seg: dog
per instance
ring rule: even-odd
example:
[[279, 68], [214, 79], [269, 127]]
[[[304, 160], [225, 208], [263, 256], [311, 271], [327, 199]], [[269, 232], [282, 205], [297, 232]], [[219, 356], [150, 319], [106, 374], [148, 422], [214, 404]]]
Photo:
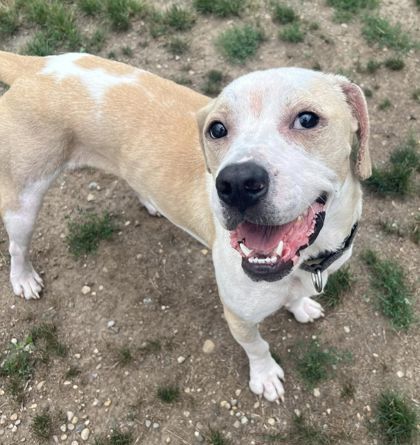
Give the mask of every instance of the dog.
[[371, 163], [368, 146], [369, 122], [366, 101], [360, 88], [343, 76], [290, 67], [253, 72], [234, 80], [213, 100], [178, 84], [131, 66], [85, 54], [68, 54], [44, 57], [26, 57], [0, 51], [0, 79], [11, 87], [0, 99], [0, 211], [10, 242], [11, 269], [10, 278], [14, 293], [28, 300], [39, 298], [44, 283], [31, 264], [28, 253], [35, 220], [47, 188], [63, 170], [87, 166], [101, 169], [125, 179], [151, 214], [160, 213], [211, 249], [220, 296], [231, 333], [248, 355], [250, 370], [249, 389], [271, 401], [284, 400], [283, 370], [270, 354], [269, 345], [259, 334], [258, 323], [283, 306], [303, 324], [323, 316], [322, 306], [310, 297], [322, 292], [329, 276], [351, 257], [353, 240], [362, 209], [361, 181], [371, 175]]

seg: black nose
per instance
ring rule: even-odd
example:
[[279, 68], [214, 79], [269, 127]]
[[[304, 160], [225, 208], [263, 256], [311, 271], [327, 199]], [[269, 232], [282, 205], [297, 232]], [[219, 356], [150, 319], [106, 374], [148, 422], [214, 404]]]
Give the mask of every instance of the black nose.
[[234, 207], [243, 212], [248, 208], [256, 204], [267, 194], [269, 182], [268, 172], [260, 166], [252, 162], [244, 162], [246, 163], [233, 164], [229, 165], [221, 170], [216, 179], [216, 188], [220, 199], [229, 206]]

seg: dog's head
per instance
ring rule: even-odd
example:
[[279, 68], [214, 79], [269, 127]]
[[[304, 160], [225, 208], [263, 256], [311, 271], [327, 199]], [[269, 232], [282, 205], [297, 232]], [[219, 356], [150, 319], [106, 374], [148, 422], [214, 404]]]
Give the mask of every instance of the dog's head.
[[[328, 201], [341, 187], [351, 170], [361, 179], [367, 178], [371, 172], [368, 142], [369, 127], [366, 102], [360, 88], [343, 77], [298, 68], [280, 68], [248, 74], [236, 80], [226, 87], [217, 99], [210, 102], [198, 115], [201, 140], [207, 167], [213, 178], [212, 203], [213, 209], [222, 226], [230, 232], [231, 244], [242, 256], [242, 267], [249, 276], [256, 280], [275, 281], [288, 274], [298, 260], [300, 251], [313, 243], [322, 228]], [[357, 155], [352, 156], [352, 143], [356, 134], [358, 141]]]

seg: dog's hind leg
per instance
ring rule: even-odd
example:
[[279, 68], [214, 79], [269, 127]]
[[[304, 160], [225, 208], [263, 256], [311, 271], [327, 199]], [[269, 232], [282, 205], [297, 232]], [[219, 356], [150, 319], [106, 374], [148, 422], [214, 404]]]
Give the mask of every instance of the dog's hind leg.
[[2, 210], [2, 216], [5, 227], [9, 237], [9, 251], [11, 258], [11, 263], [10, 278], [14, 293], [27, 299], [38, 299], [43, 286], [42, 279], [34, 269], [29, 257], [29, 252], [32, 234], [37, 215], [41, 206], [43, 197], [48, 188], [51, 183], [53, 178], [46, 178], [38, 180], [27, 185], [20, 192], [16, 194], [13, 200], [13, 205], [5, 206], [3, 197]]

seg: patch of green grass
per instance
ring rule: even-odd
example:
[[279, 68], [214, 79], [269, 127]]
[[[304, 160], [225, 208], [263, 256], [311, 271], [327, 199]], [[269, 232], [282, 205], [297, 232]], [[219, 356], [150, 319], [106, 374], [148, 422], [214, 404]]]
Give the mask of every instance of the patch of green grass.
[[80, 10], [84, 13], [89, 16], [96, 16], [99, 14], [103, 12], [103, 2], [100, 0], [78, 0], [78, 6]]
[[283, 24], [289, 24], [291, 23], [299, 20], [299, 17], [291, 7], [282, 3], [274, 3], [273, 6], [273, 20], [278, 23]]
[[35, 415], [32, 420], [31, 428], [34, 435], [38, 440], [44, 440], [48, 441], [53, 434], [53, 422], [50, 414], [46, 410], [41, 414]]
[[188, 9], [178, 5], [174, 4], [165, 12], [164, 18], [164, 22], [171, 28], [177, 31], [185, 31], [189, 30], [193, 27], [195, 22], [195, 18], [192, 12]]
[[366, 87], [364, 87], [363, 90], [365, 97], [369, 99], [369, 98], [373, 97], [373, 92], [370, 88]]
[[405, 66], [405, 65], [404, 61], [400, 58], [392, 57], [394, 58], [389, 58], [385, 60], [384, 65], [389, 69], [393, 71], [398, 71], [402, 70]]
[[145, 12], [145, 6], [143, 3], [136, 0], [107, 0], [104, 2], [105, 6], [105, 12], [113, 30], [121, 32], [126, 31], [130, 28], [131, 24], [131, 19], [136, 15], [140, 13]]
[[209, 432], [206, 437], [209, 444], [212, 445], [230, 445], [231, 442], [228, 439], [224, 438], [223, 434], [218, 430], [213, 429], [209, 427]]
[[420, 242], [420, 214], [417, 214], [415, 218], [415, 220], [410, 226], [410, 232], [409, 230], [411, 240], [416, 244], [418, 245]]
[[331, 374], [332, 365], [336, 365], [340, 361], [344, 359], [345, 355], [331, 348], [321, 348], [321, 346], [316, 340], [312, 340], [305, 346], [301, 345], [297, 348], [296, 363], [298, 372], [309, 387], [313, 387], [318, 383], [329, 378]]
[[132, 58], [134, 55], [133, 49], [129, 46], [125, 46], [121, 48], [121, 50], [122, 54], [127, 57]]
[[246, 6], [247, 1], [241, 0], [194, 0], [193, 4], [195, 8], [199, 13], [204, 14], [212, 14], [221, 17], [239, 16]]
[[415, 89], [412, 93], [411, 98], [416, 101], [420, 103], [420, 88]]
[[371, 285], [376, 291], [376, 296], [378, 300], [381, 311], [390, 320], [393, 327], [398, 330], [407, 330], [414, 321], [414, 316], [412, 300], [412, 295], [408, 287], [403, 269], [398, 263], [392, 260], [381, 260], [376, 253], [371, 250], [367, 250], [362, 256], [363, 259], [368, 266], [371, 272]]
[[283, 27], [283, 28], [279, 33], [279, 38], [283, 41], [290, 43], [299, 43], [304, 41], [305, 35], [305, 31], [301, 29], [301, 27], [299, 23], [298, 22], [294, 22]]
[[378, 62], [372, 59], [371, 59], [367, 62], [366, 66], [365, 71], [370, 74], [372, 74], [376, 73], [377, 70], [381, 68], [382, 64], [381, 62]]
[[24, 390], [26, 383], [31, 377], [34, 371], [34, 364], [35, 360], [30, 351], [31, 342], [29, 338], [27, 341], [15, 344], [13, 344], [11, 350], [9, 350], [5, 359], [0, 364], [0, 377], [4, 377], [6, 380], [6, 388], [18, 403], [22, 403], [24, 399]]
[[81, 370], [76, 366], [72, 366], [66, 371], [65, 376], [65, 378], [68, 379], [72, 379], [77, 377], [81, 374]]
[[170, 404], [175, 402], [179, 400], [180, 396], [180, 391], [178, 387], [174, 385], [169, 385], [171, 386], [162, 386], [158, 388], [157, 392], [157, 396], [162, 402]]
[[348, 22], [355, 16], [363, 11], [375, 9], [379, 4], [379, 0], [327, 0], [327, 4], [335, 9], [334, 20], [341, 22]]
[[109, 213], [104, 213], [101, 217], [93, 213], [85, 213], [78, 221], [70, 221], [68, 224], [68, 228], [69, 232], [66, 238], [66, 241], [70, 251], [75, 257], [79, 257], [82, 255], [91, 253], [96, 251], [101, 240], [106, 240], [111, 238], [117, 228]]
[[388, 110], [388, 109], [392, 107], [392, 103], [388, 98], [384, 98], [378, 105], [378, 109], [382, 111]]
[[404, 233], [403, 231], [395, 221], [391, 221], [387, 219], [383, 220], [378, 220], [378, 225], [383, 232], [388, 235], [395, 235], [400, 237], [404, 237]]
[[185, 53], [189, 50], [189, 43], [185, 39], [178, 37], [174, 37], [167, 43], [166, 47], [169, 53], [176, 56], [177, 55], [179, 56]]
[[413, 444], [418, 434], [417, 426], [418, 416], [414, 407], [400, 394], [396, 392], [386, 391], [381, 393], [376, 407], [376, 417], [378, 424], [378, 428], [384, 439], [386, 444], [393, 445]]
[[134, 358], [132, 354], [131, 349], [127, 346], [123, 346], [117, 350], [117, 361], [120, 366], [126, 366], [132, 362]]
[[346, 380], [342, 386], [340, 396], [344, 399], [353, 399], [355, 395], [356, 391], [356, 390], [355, 386], [353, 382], [349, 380]]
[[48, 34], [42, 31], [38, 31], [35, 35], [31, 41], [27, 44], [23, 52], [28, 55], [39, 56], [45, 56], [50, 55], [55, 53], [56, 47], [56, 42], [49, 37]]
[[101, 29], [97, 29], [92, 35], [91, 37], [86, 40], [85, 45], [87, 51], [92, 54], [98, 53], [102, 49], [104, 45], [106, 40], [106, 36], [105, 32]]
[[50, 354], [60, 357], [64, 357], [67, 355], [68, 349], [65, 345], [58, 340], [57, 329], [56, 325], [49, 323], [43, 323], [31, 329], [30, 338], [33, 343], [37, 348], [37, 353], [39, 353], [42, 361], [46, 363], [49, 361]]
[[412, 188], [412, 176], [415, 171], [420, 169], [420, 155], [418, 152], [417, 143], [413, 135], [411, 136], [402, 147], [394, 151], [390, 158], [389, 165], [381, 169], [374, 167], [372, 172], [372, 176], [365, 182], [366, 187], [373, 192], [383, 195], [390, 195], [404, 197], [408, 195]]
[[244, 64], [246, 60], [255, 55], [264, 38], [262, 31], [248, 24], [241, 26], [235, 26], [227, 30], [220, 34], [216, 42], [216, 46], [221, 52], [231, 63], [238, 64]]
[[203, 88], [204, 93], [214, 97], [218, 95], [222, 89], [225, 81], [225, 76], [221, 71], [217, 70], [209, 70], [206, 75], [206, 79]]
[[19, 16], [16, 8], [12, 7], [0, 6], [0, 37], [7, 37], [11, 36], [16, 33], [19, 27]]
[[328, 281], [323, 293], [319, 298], [320, 303], [326, 308], [334, 308], [340, 303], [342, 298], [344, 294], [350, 290], [353, 280], [353, 278], [348, 268], [342, 268], [329, 277]]
[[192, 85], [192, 80], [188, 77], [185, 75], [178, 75], [180, 76], [175, 76], [171, 79], [179, 85], [188, 86]]
[[364, 24], [362, 29], [362, 33], [368, 43], [372, 44], [376, 44], [382, 47], [387, 47], [394, 50], [402, 52], [406, 52], [411, 49], [414, 45], [409, 34], [402, 30], [401, 24], [392, 25], [385, 19], [378, 16], [367, 16], [364, 20]]
[[94, 445], [129, 445], [133, 444], [133, 436], [131, 432], [123, 432], [118, 429], [114, 429], [109, 437], [95, 438]]

